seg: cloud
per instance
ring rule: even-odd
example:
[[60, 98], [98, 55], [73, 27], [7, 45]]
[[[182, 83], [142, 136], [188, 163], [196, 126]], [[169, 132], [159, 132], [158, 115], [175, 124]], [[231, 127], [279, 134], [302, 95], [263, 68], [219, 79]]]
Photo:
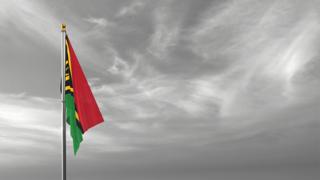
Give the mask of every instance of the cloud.
[[108, 21], [107, 19], [103, 18], [96, 18], [91, 17], [84, 19], [84, 20], [95, 25], [99, 27], [103, 27], [112, 26], [115, 24], [113, 23]]
[[[6, 154], [5, 161], [1, 161], [0, 164], [4, 164], [7, 166], [24, 166], [31, 165], [35, 166], [45, 162], [40, 158], [45, 155], [48, 156], [47, 160], [59, 154], [59, 148], [61, 133], [61, 105], [58, 99], [28, 96], [23, 94], [0, 94], [0, 110], [1, 108], [0, 117], [1, 121], [0, 126], [2, 130], [0, 134], [0, 141], [2, 145], [0, 149], [0, 152]], [[109, 148], [103, 152], [119, 152], [131, 150], [131, 147], [127, 145], [122, 145], [115, 141], [113, 137], [109, 138], [103, 134], [95, 132], [87, 132], [84, 137], [85, 141], [91, 142], [95, 146], [105, 147], [107, 145]], [[67, 135], [68, 145], [68, 151], [72, 152], [71, 139]], [[90, 147], [86, 148], [83, 142], [82, 148], [90, 151]], [[67, 134], [69, 134], [68, 126], [67, 128]], [[21, 159], [25, 159], [22, 163]], [[25, 162], [30, 162], [27, 164], [23, 163]], [[92, 150], [97, 151], [97, 148]]]
[[35, 1], [22, 1], [24, 0], [8, 1], [2, 0], [1, 3], [2, 5], [0, 9], [0, 17], [2, 20], [0, 25], [6, 28], [11, 27], [8, 25], [14, 25], [20, 27], [19, 30], [29, 36], [33, 37], [35, 36], [40, 37], [50, 42], [51, 45], [55, 46], [57, 43], [56, 39], [59, 39], [59, 25], [61, 22], [46, 10], [46, 7], [40, 4]]
[[[224, 65], [221, 70], [221, 74], [208, 74], [203, 76], [206, 82], [212, 82], [212, 89], [217, 89], [224, 93], [217, 95], [221, 100], [222, 114], [247, 113], [257, 108], [267, 108], [272, 106], [287, 105], [296, 98], [292, 95], [298, 87], [292, 82], [295, 76], [304, 69], [304, 65], [313, 59], [317, 54], [312, 48], [318, 41], [315, 37], [317, 36], [319, 27], [313, 11], [300, 11], [297, 15], [292, 12], [298, 8], [294, 5], [283, 5], [282, 3], [274, 2], [253, 3], [253, 1], [232, 3], [226, 2], [221, 6], [225, 7], [215, 11], [216, 7], [203, 13], [204, 20], [191, 30], [191, 34], [190, 39], [193, 43], [193, 51], [209, 63], [220, 61]], [[248, 11], [246, 8], [249, 3], [253, 8]], [[289, 21], [282, 21], [287, 18]], [[223, 84], [219, 83], [220, 80]]]
[[116, 15], [117, 17], [121, 17], [130, 16], [135, 14], [143, 8], [144, 8], [145, 5], [146, 4], [141, 1], [134, 1], [134, 2], [126, 6], [122, 7]]
[[113, 74], [117, 74], [121, 73], [126, 74], [128, 75], [126, 76], [130, 76], [130, 74], [128, 74], [127, 73], [129, 69], [129, 65], [123, 60], [117, 56], [114, 57], [114, 62], [112, 66], [108, 69], [109, 72]]
[[[55, 15], [61, 13], [47, 7], [44, 2], [16, 0], [17, 1], [9, 1], [1, 0], [0, 16], [3, 20], [0, 24], [3, 27], [8, 30], [2, 33], [2, 34], [9, 37], [12, 42], [21, 40], [14, 34], [10, 34], [10, 31], [16, 30], [21, 36], [21, 34], [25, 35], [32, 40], [32, 43], [42, 43], [50, 46], [56, 50], [60, 49], [60, 23], [67, 23], [67, 25], [70, 29], [68, 33], [73, 44], [73, 46], [77, 53], [78, 57], [81, 57], [82, 64], [90, 65], [89, 68], [94, 69], [100, 68], [101, 66], [97, 64], [96, 60], [91, 59], [101, 59], [101, 53], [87, 43], [89, 40], [98, 38], [100, 39], [105, 38], [105, 27], [116, 25], [112, 22], [108, 22], [107, 18], [96, 18], [92, 17], [86, 18], [82, 17], [78, 19], [76, 18], [72, 18], [72, 11], [68, 12], [70, 17], [63, 17]], [[94, 27], [88, 30], [79, 25], [79, 19], [84, 20], [95, 25]], [[14, 30], [10, 30], [11, 27]]]
[[[40, 98], [30, 97], [23, 95], [15, 95], [1, 94], [0, 97], [1, 101], [0, 106], [1, 110], [0, 117], [1, 121], [0, 125], [2, 130], [0, 134], [0, 140], [2, 144], [0, 151], [7, 155], [6, 161], [0, 161], [8, 165], [17, 166], [17, 161], [21, 161], [21, 158], [34, 164], [40, 163], [42, 159], [34, 158], [35, 155], [44, 153], [55, 154], [54, 150], [58, 140], [59, 132], [60, 119], [59, 112], [59, 101], [51, 98]], [[21, 163], [22, 166], [26, 164]]]
[[172, 47], [175, 46], [179, 36], [179, 25], [177, 24], [171, 23], [171, 20], [169, 15], [168, 14], [168, 9], [164, 7], [157, 9], [154, 14], [154, 31], [150, 38], [150, 44], [148, 48], [147, 49], [151, 54], [159, 58], [163, 59], [167, 55], [167, 51]]

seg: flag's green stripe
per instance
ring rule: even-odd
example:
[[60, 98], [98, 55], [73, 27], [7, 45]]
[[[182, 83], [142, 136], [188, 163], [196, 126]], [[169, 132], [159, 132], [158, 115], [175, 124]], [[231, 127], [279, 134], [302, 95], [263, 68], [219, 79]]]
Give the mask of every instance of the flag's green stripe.
[[77, 124], [77, 122], [75, 114], [75, 108], [74, 97], [70, 94], [66, 94], [65, 96], [66, 114], [67, 121], [70, 125], [70, 128], [71, 136], [73, 139], [73, 144], [74, 154], [76, 154], [79, 148], [80, 144], [82, 140], [82, 134], [81, 130]]

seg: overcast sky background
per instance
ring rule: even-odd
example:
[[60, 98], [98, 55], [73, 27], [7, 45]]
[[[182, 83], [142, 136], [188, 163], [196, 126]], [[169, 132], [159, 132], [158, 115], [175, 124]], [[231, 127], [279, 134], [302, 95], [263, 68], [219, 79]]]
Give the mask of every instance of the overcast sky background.
[[68, 134], [68, 178], [76, 180], [221, 180], [268, 180], [272, 179], [291, 180], [314, 180], [319, 178], [320, 158], [319, 124], [320, 112], [320, 0], [164, 0], [160, 1], [152, 0], [67, 0], [0, 0], [0, 179], [11, 180], [55, 180], [60, 178], [60, 104], [59, 100], [60, 58], [60, 45], [61, 41], [59, 23], [66, 22], [69, 36], [94, 93], [106, 122], [87, 132], [76, 158], [72, 153], [71, 141]]

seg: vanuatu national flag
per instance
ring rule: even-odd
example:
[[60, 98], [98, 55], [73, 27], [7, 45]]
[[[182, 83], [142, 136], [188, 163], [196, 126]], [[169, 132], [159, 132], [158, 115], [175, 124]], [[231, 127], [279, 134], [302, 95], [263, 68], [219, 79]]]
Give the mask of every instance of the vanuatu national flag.
[[80, 144], [83, 139], [82, 134], [92, 127], [102, 122], [103, 122], [103, 118], [93, 95], [87, 81], [83, 71], [79, 63], [75, 53], [72, 47], [68, 36], [66, 36], [66, 41], [65, 78], [65, 96], [66, 118], [67, 122], [70, 126], [70, 130], [73, 141], [74, 154], [76, 154], [79, 148]]

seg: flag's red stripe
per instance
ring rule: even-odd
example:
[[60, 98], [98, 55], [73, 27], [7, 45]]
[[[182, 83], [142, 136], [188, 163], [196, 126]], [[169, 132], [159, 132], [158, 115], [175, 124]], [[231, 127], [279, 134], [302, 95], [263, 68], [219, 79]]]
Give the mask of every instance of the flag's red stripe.
[[72, 80], [74, 92], [75, 102], [77, 110], [79, 117], [79, 119], [83, 129], [83, 132], [85, 132], [90, 128], [104, 121], [102, 115], [100, 111], [87, 81], [84, 73], [79, 63], [75, 53], [69, 40], [68, 38], [67, 40], [69, 44], [69, 45], [72, 69]]

